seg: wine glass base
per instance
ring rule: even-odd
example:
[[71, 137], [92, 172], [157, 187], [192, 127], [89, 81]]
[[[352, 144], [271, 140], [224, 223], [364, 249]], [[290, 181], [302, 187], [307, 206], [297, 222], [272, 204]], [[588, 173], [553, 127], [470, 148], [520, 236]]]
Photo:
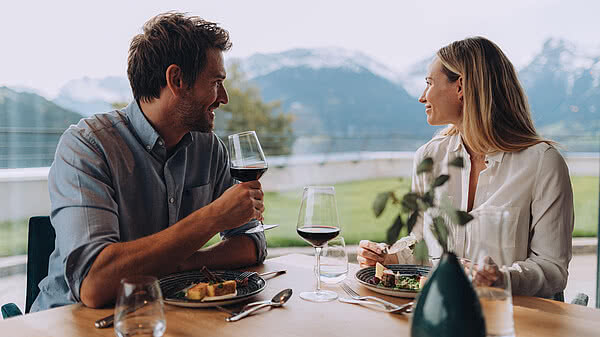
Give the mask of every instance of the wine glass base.
[[338, 298], [338, 294], [336, 292], [324, 290], [320, 290], [322, 291], [308, 292], [304, 292], [300, 293], [300, 297], [305, 300], [315, 302], [327, 302], [332, 301]]

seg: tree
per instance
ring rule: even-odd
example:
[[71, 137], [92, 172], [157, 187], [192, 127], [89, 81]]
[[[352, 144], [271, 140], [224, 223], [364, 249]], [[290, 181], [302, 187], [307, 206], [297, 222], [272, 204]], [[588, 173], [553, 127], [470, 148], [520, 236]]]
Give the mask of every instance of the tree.
[[282, 111], [281, 101], [264, 102], [257, 87], [246, 79], [238, 63], [233, 63], [228, 70], [228, 75], [225, 84], [229, 97], [229, 103], [218, 109], [223, 115], [224, 129], [218, 131], [222, 136], [249, 130], [255, 130], [267, 155], [286, 155], [291, 153], [291, 149], [294, 139], [292, 126], [293, 116]]

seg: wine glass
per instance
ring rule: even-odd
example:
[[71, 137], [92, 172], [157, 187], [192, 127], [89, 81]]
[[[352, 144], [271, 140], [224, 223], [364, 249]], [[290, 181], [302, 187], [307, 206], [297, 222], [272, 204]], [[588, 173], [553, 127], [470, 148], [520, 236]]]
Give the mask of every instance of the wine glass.
[[154, 276], [133, 276], [135, 277], [125, 278], [121, 280], [115, 307], [115, 334], [120, 337], [135, 335], [144, 335], [156, 337], [162, 336], [166, 329], [166, 321], [164, 313], [164, 307], [162, 295], [158, 281]]
[[333, 186], [309, 186], [304, 188], [303, 195], [297, 225], [297, 233], [306, 241], [312, 245], [315, 249], [317, 272], [317, 289], [313, 292], [302, 292], [299, 296], [303, 299], [316, 302], [325, 302], [335, 300], [338, 296], [336, 292], [324, 290], [321, 290], [320, 269], [320, 261], [321, 251], [324, 245], [330, 240], [339, 235], [340, 231], [337, 208], [335, 198], [335, 191]]
[[[246, 131], [228, 136], [229, 144], [230, 170], [231, 176], [235, 179], [242, 182], [257, 180], [267, 171], [268, 167], [263, 151], [255, 131]], [[245, 232], [247, 233], [256, 233], [264, 230], [262, 221], [259, 221], [259, 225]]]

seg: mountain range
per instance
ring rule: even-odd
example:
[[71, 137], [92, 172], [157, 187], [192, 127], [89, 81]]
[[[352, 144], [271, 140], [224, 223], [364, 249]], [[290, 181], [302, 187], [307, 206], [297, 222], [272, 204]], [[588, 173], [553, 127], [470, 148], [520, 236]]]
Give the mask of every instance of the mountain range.
[[[265, 101], [280, 100], [284, 111], [295, 115], [294, 132], [299, 137], [294, 151], [303, 152], [358, 150], [412, 150], [429, 138], [436, 130], [426, 124], [423, 105], [416, 101], [424, 87], [424, 78], [432, 58], [425, 59], [399, 72], [360, 52], [336, 48], [296, 49], [270, 54], [256, 54], [244, 59], [228, 59], [228, 64], [238, 63], [248, 79], [258, 86]], [[587, 50], [561, 39], [548, 39], [528, 64], [519, 69], [519, 76], [527, 93], [537, 127], [544, 134], [566, 144], [569, 150], [597, 151], [600, 120], [600, 50]], [[67, 83], [53, 102], [84, 115], [109, 110], [111, 103], [131, 100], [129, 84], [125, 77], [108, 77], [101, 79], [84, 78]], [[338, 139], [337, 144], [327, 141], [312, 140], [306, 144], [305, 135], [328, 135]]]

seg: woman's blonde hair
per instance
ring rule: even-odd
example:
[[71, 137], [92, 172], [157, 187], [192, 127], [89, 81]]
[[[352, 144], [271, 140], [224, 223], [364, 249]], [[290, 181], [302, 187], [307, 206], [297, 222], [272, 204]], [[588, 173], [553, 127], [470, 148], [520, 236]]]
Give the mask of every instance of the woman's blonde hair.
[[[520, 84], [513, 65], [498, 46], [486, 38], [480, 37], [473, 37], [451, 43], [441, 49], [436, 53], [442, 64], [442, 70], [447, 76], [451, 83], [462, 78], [463, 101], [462, 116], [462, 137], [468, 147], [476, 153], [513, 152], [521, 150], [541, 142], [554, 143], [538, 135], [534, 127], [527, 98]], [[460, 133], [456, 126], [451, 125], [441, 133], [445, 135], [451, 135]]]

